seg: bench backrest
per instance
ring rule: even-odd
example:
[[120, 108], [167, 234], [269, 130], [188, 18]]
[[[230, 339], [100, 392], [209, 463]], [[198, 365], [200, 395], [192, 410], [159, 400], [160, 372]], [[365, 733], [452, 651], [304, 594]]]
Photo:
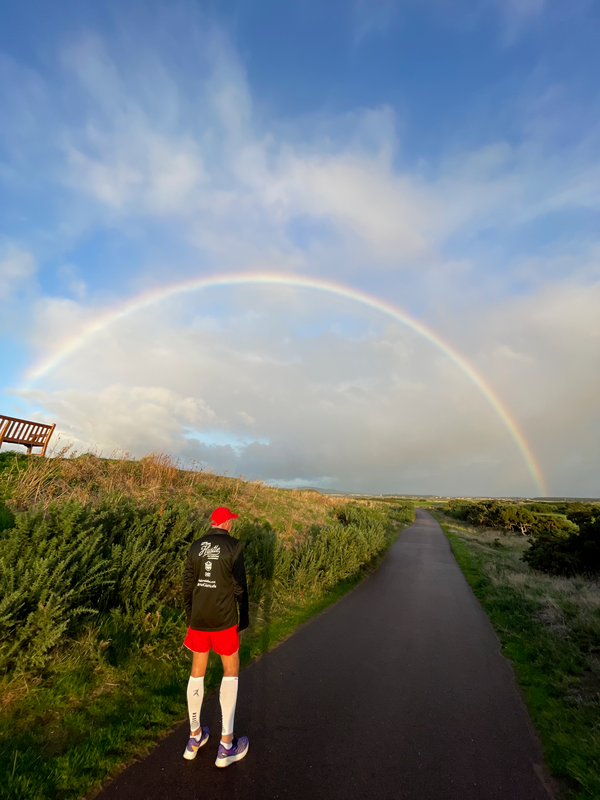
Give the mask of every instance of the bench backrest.
[[45, 455], [50, 438], [55, 428], [55, 424], [51, 425], [0, 415], [0, 447], [4, 443], [24, 445], [27, 449], [27, 451], [30, 455], [33, 447], [42, 447], [40, 455]]

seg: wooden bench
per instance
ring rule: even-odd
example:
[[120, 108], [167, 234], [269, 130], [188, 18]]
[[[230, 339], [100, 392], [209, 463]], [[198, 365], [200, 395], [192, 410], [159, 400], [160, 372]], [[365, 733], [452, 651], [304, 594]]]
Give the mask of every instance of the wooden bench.
[[50, 439], [55, 428], [55, 424], [50, 425], [21, 419], [8, 417], [0, 415], [0, 448], [3, 443], [24, 445], [27, 449], [27, 453], [31, 455], [33, 447], [42, 447], [40, 455], [44, 456]]

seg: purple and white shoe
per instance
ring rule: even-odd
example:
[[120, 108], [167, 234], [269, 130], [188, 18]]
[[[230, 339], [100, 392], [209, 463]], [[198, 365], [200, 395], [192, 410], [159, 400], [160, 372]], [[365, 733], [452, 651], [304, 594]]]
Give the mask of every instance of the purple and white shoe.
[[249, 740], [247, 736], [242, 736], [238, 738], [234, 738], [230, 749], [225, 748], [220, 742], [215, 765], [220, 768], [229, 766], [231, 764], [244, 758], [248, 751], [249, 744]]
[[194, 736], [191, 736], [189, 740], [183, 755], [184, 759], [188, 760], [192, 760], [196, 757], [198, 750], [206, 744], [209, 738], [209, 727], [203, 727], [200, 739], [198, 739]]

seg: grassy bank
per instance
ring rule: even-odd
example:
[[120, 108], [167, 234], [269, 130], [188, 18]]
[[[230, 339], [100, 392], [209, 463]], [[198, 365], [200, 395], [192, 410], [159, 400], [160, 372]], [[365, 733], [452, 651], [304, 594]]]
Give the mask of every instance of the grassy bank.
[[[303, 622], [348, 591], [375, 564], [403, 527], [414, 519], [414, 510], [410, 504], [348, 503], [342, 497], [333, 500], [317, 493], [279, 490], [231, 478], [183, 470], [165, 458], [104, 460], [88, 456], [50, 460], [2, 458], [2, 491], [5, 503], [0, 543], [0, 580], [3, 596], [0, 602], [0, 797], [4, 799], [68, 800], [85, 796], [132, 757], [143, 752], [185, 715], [185, 690], [190, 660], [181, 644], [185, 628], [179, 597], [182, 563], [189, 544], [206, 529], [207, 517], [214, 506], [225, 502], [241, 515], [233, 533], [244, 539], [253, 625], [243, 636], [241, 655], [244, 663], [274, 646]], [[206, 682], [210, 688], [220, 681], [219, 662], [211, 661]]]
[[127, 499], [139, 505], [154, 505], [176, 501], [193, 505], [199, 516], [206, 519], [216, 505], [234, 505], [239, 514], [245, 518], [269, 523], [282, 539], [296, 540], [312, 524], [322, 524], [328, 519], [330, 510], [348, 502], [344, 497], [332, 498], [313, 490], [289, 491], [268, 486], [259, 481], [251, 481], [220, 475], [198, 468], [186, 468], [165, 454], [153, 454], [135, 461], [125, 452], [114, 458], [101, 458], [89, 453], [78, 454], [67, 447], [53, 458], [33, 458], [9, 452], [0, 453], [0, 502], [4, 499], [12, 511], [21, 511], [74, 501], [84, 505], [117, 504]]
[[564, 797], [573, 800], [598, 800], [600, 796], [600, 582], [582, 577], [557, 577], [534, 571], [521, 559], [529, 544], [525, 537], [462, 524], [438, 511], [434, 514], [442, 523], [458, 562], [500, 637], [504, 653], [512, 662], [529, 711], [541, 738], [549, 767], [562, 789]]

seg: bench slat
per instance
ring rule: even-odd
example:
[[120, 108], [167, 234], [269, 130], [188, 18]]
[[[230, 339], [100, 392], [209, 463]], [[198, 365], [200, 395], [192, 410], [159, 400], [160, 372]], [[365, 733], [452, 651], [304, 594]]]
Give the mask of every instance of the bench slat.
[[28, 453], [31, 453], [33, 447], [42, 447], [41, 455], [45, 455], [46, 450], [51, 436], [55, 428], [55, 424], [47, 424], [0, 415], [0, 447], [2, 443], [19, 444], [27, 447]]

